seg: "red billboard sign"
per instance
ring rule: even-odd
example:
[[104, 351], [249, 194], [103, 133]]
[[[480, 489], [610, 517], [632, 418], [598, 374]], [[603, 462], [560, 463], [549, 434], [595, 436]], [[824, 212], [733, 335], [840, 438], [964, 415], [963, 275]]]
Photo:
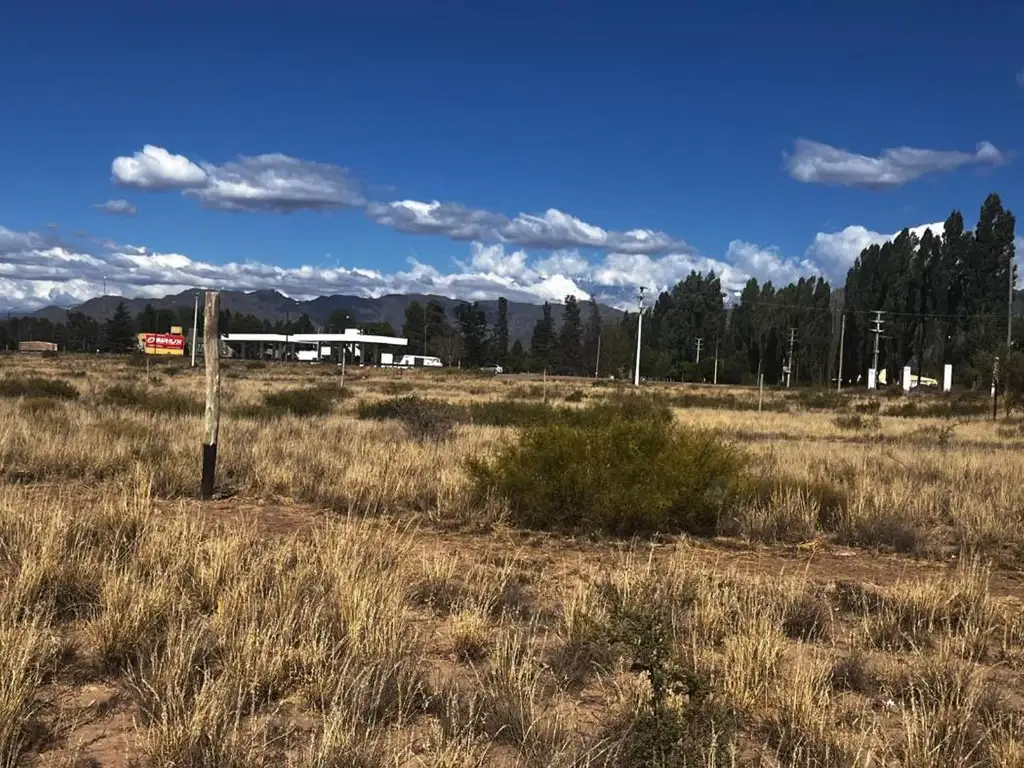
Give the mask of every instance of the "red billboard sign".
[[143, 335], [143, 343], [144, 351], [148, 354], [160, 354], [181, 355], [184, 353], [185, 341], [185, 336], [178, 334], [154, 333], [147, 333]]

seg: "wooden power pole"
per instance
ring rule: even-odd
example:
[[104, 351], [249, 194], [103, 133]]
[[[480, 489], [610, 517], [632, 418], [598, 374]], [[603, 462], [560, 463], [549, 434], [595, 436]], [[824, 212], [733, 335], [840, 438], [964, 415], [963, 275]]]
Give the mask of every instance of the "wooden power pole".
[[219, 304], [219, 293], [215, 291], [208, 291], [205, 298], [204, 319], [205, 400], [203, 435], [201, 497], [206, 500], [212, 497], [214, 490], [220, 409], [219, 339], [218, 326]]

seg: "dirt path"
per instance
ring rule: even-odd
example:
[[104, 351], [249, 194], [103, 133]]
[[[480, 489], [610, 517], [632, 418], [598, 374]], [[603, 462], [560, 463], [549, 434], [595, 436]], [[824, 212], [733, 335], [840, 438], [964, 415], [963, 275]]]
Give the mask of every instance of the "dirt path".
[[[724, 538], [669, 540], [660, 543], [589, 540], [502, 528], [486, 532], [444, 532], [425, 525], [409, 528], [416, 548], [425, 553], [443, 551], [481, 562], [501, 560], [511, 556], [548, 578], [574, 579], [595, 568], [611, 568], [631, 551], [642, 558], [650, 554], [656, 558], [671, 555], [682, 543], [688, 556], [708, 567], [766, 576], [801, 575], [820, 582], [844, 579], [884, 586], [900, 581], [942, 578], [955, 570], [959, 563], [955, 558], [945, 561], [922, 560], [900, 555], [878, 553], [832, 545], [823, 541], [789, 547], [752, 545], [741, 540]], [[271, 535], [307, 534], [332, 520], [331, 514], [312, 506], [297, 504], [260, 503], [238, 499], [225, 499], [201, 504], [197, 502], [157, 502], [158, 507], [174, 512], [197, 515], [215, 525], [251, 525]], [[1024, 571], [992, 568], [989, 588], [993, 596], [1024, 601]], [[386, 521], [368, 520], [364, 522], [384, 528], [395, 525]]]

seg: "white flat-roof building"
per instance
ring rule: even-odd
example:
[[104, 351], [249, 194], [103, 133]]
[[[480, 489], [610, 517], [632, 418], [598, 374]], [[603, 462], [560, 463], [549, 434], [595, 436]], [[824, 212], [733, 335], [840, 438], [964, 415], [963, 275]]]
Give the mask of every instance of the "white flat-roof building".
[[313, 333], [291, 334], [269, 333], [227, 333], [221, 335], [221, 341], [235, 351], [236, 347], [241, 358], [254, 357], [261, 359], [296, 359], [312, 362], [339, 359], [343, 352], [348, 359], [361, 364], [377, 364], [380, 358], [379, 347], [406, 347], [409, 340], [405, 338], [362, 333], [359, 329], [347, 329], [342, 333]]

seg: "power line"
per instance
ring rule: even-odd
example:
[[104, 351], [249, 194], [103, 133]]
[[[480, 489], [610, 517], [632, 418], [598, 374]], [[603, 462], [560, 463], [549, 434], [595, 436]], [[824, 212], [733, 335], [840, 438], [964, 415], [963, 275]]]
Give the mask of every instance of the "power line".
[[[932, 313], [904, 312], [889, 310], [884, 310], [887, 315], [898, 317], [929, 318], [953, 318], [964, 319], [1005, 318], [1006, 314], [999, 312], [970, 314], [966, 313]], [[759, 302], [750, 306], [754, 308], [767, 307], [797, 310], [803, 312], [818, 312], [832, 314], [835, 310], [830, 307], [818, 307], [787, 304], [778, 304], [770, 302]], [[848, 308], [841, 310], [845, 313], [868, 316], [874, 315], [877, 310], [866, 310]]]

